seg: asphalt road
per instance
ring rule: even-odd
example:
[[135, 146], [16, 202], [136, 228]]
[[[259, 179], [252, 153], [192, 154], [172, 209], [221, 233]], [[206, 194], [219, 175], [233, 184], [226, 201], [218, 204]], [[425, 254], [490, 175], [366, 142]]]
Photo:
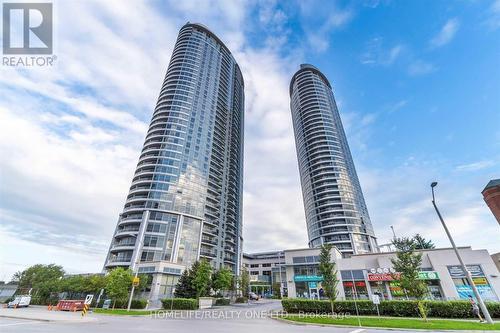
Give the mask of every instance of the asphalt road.
[[[96, 319], [89, 321], [80, 321], [75, 319], [56, 321], [39, 321], [35, 320], [0, 317], [0, 332], [5, 333], [9, 332], [26, 333], [40, 332], [61, 333], [111, 333], [116, 332], [123, 333], [134, 332], [191, 333], [209, 333], [213, 332], [222, 333], [310, 333], [357, 333], [382, 332], [393, 333], [398, 331], [392, 330], [381, 330], [350, 327], [330, 327], [295, 325], [271, 319], [268, 314], [271, 310], [279, 309], [279, 302], [273, 301], [261, 301], [248, 305], [230, 306], [208, 311], [179, 312], [176, 316], [161, 315], [155, 316], [114, 316], [94, 314], [88, 314]], [[47, 311], [41, 308], [40, 311]], [[411, 332], [407, 330], [401, 332]]]

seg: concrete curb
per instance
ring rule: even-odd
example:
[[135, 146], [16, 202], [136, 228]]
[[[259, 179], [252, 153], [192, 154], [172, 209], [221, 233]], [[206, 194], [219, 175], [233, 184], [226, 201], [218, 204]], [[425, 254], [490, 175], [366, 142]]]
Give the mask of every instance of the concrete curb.
[[364, 328], [376, 330], [380, 330], [403, 331], [408, 331], [431, 332], [464, 332], [473, 333], [496, 332], [500, 332], [500, 330], [446, 330], [444, 329], [437, 331], [430, 329], [419, 329], [417, 328], [413, 329], [409, 328], [399, 328], [383, 327], [361, 326], [361, 327], [353, 325], [342, 325], [328, 324], [310, 323], [298, 322], [282, 318], [271, 317], [271, 319], [278, 321], [285, 322], [289, 324], [301, 326], [311, 326], [326, 327], [349, 328]]
[[50, 322], [52, 322], [51, 320], [47, 319], [29, 318], [15, 316], [7, 315], [0, 315], [0, 318], [5, 318], [16, 319], [32, 321]]

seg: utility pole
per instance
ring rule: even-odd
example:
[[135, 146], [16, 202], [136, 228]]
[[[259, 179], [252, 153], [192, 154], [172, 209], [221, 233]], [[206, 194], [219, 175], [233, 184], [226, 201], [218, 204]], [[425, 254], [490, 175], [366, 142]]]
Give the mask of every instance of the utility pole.
[[471, 275], [458, 251], [458, 250], [452, 237], [437, 207], [435, 200], [434, 189], [438, 183], [436, 182], [431, 182], [432, 196], [432, 202], [438, 216], [444, 228], [456, 255], [460, 263], [468, 281], [479, 304], [479, 306], [484, 315], [486, 320], [489, 324], [494, 324], [488, 310], [484, 302], [475, 285]]

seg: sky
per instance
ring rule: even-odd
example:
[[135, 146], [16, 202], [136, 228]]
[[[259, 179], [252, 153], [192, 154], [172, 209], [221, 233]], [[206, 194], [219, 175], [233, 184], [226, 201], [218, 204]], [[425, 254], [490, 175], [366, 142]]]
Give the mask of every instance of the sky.
[[54, 1], [55, 19], [54, 34], [56, 61], [55, 67], [19, 68], [0, 66], [0, 280], [9, 280], [13, 273], [36, 263], [60, 263], [68, 273], [100, 272], [118, 217], [121, 212], [179, 29], [188, 21], [205, 24], [226, 43], [240, 66], [245, 80], [245, 135], [243, 221], [244, 251], [250, 252], [307, 247], [307, 235], [289, 105], [288, 82], [301, 63], [311, 63], [320, 69], [331, 82], [379, 245], [392, 238], [391, 224], [399, 237], [421, 234], [443, 248], [450, 245], [431, 204], [429, 183], [438, 181], [437, 202], [458, 245], [500, 252], [500, 228], [480, 194], [489, 180], [500, 176], [500, 1], [474, 0], [440, 1], [433, 0], [287, 1], [79, 1]]

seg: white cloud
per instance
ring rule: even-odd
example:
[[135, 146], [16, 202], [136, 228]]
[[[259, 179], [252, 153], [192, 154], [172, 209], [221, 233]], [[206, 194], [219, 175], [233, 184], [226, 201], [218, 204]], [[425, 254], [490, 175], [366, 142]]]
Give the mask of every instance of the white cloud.
[[480, 193], [484, 186], [482, 179], [468, 178], [454, 173], [452, 168], [447, 162], [429, 161], [416, 156], [408, 159], [403, 163], [393, 169], [366, 169], [363, 162], [358, 164], [359, 175], [374, 228], [380, 244], [387, 243], [392, 237], [391, 225], [393, 225], [398, 237], [409, 236], [419, 233], [427, 238], [432, 239], [438, 247], [450, 247], [449, 242], [431, 203], [430, 183], [435, 180], [440, 181], [436, 191], [436, 202], [458, 246], [472, 245], [476, 249], [485, 248], [491, 251], [500, 251], [498, 240], [498, 225], [493, 216], [484, 202]]
[[416, 60], [409, 65], [408, 69], [408, 73], [412, 76], [419, 76], [429, 74], [437, 70], [436, 66], [431, 63], [426, 62], [421, 60]]
[[435, 37], [431, 39], [430, 44], [434, 47], [440, 47], [445, 45], [449, 43], [454, 37], [459, 28], [460, 23], [458, 19], [456, 18], [452, 18], [447, 21], [436, 36]]
[[384, 39], [380, 37], [375, 37], [366, 43], [365, 51], [361, 56], [361, 63], [365, 65], [370, 65], [389, 66], [395, 63], [400, 57], [403, 54], [404, 48], [403, 44], [397, 44], [387, 48], [384, 44]]
[[491, 5], [487, 14], [488, 17], [485, 22], [487, 26], [494, 30], [500, 28], [500, 0], [495, 0]]
[[495, 165], [496, 163], [492, 160], [483, 160], [481, 161], [475, 162], [467, 164], [458, 165], [455, 169], [459, 171], [476, 171], [491, 167]]
[[303, 19], [313, 21], [313, 24], [304, 24], [303, 27], [305, 30], [308, 43], [315, 51], [320, 53], [326, 51], [330, 45], [331, 36], [334, 31], [342, 28], [352, 21], [355, 15], [354, 11], [350, 8], [345, 7], [341, 8], [336, 2], [308, 1], [310, 2], [300, 1], [299, 4], [300, 11]]
[[389, 106], [388, 111], [390, 113], [396, 112], [405, 107], [408, 103], [408, 101], [406, 100], [401, 100]]

